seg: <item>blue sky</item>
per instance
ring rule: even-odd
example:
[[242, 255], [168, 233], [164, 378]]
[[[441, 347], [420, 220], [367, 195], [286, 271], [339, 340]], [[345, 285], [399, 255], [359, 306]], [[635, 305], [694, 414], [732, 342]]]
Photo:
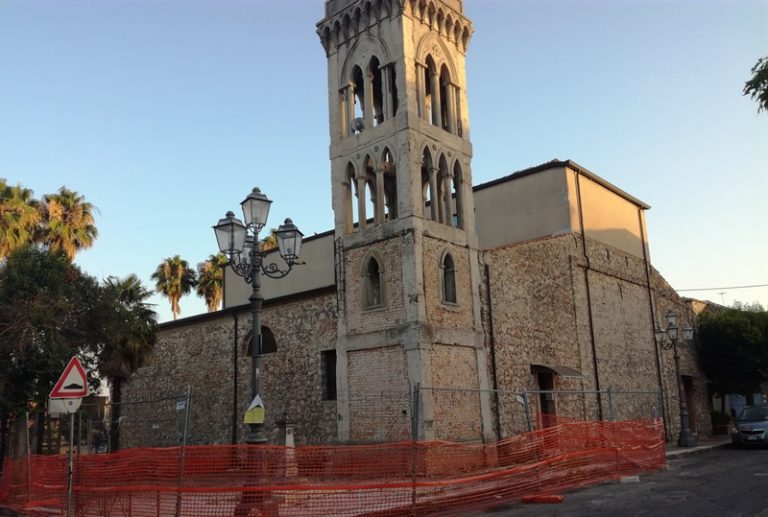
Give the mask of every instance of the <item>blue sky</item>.
[[[94, 247], [78, 255], [77, 264], [96, 277], [136, 273], [146, 281], [163, 258], [178, 254], [193, 264], [205, 259], [216, 247], [211, 226], [257, 185], [274, 201], [269, 223], [274, 226], [290, 215], [307, 236], [332, 228], [325, 57], [313, 27], [323, 16], [323, 1], [319, 0], [0, 0], [0, 176], [34, 190], [37, 198], [66, 184], [97, 206], [100, 236]], [[573, 160], [652, 206], [647, 215], [652, 262], [676, 289], [768, 284], [768, 204], [768, 113], [756, 114], [756, 105], [740, 92], [757, 58], [768, 54], [768, 0], [465, 0], [465, 12], [476, 25], [467, 63], [474, 182], [479, 183], [556, 158]], [[682, 293], [719, 302], [758, 301], [768, 307], [768, 288]], [[201, 298], [182, 298], [182, 317], [205, 311]], [[161, 321], [170, 319], [169, 303], [156, 296]]]

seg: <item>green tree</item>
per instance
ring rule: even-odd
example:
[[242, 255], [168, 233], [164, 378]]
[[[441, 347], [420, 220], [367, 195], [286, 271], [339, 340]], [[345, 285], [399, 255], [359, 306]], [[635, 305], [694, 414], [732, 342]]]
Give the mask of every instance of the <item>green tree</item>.
[[[3, 395], [6, 414], [13, 416], [24, 412], [30, 400], [42, 411], [45, 407], [51, 388], [71, 357], [77, 355], [88, 370], [94, 371], [94, 355], [87, 352], [96, 347], [100, 337], [98, 318], [101, 288], [95, 279], [82, 273], [63, 253], [43, 250], [30, 246], [15, 250], [0, 267], [0, 358], [0, 391]], [[42, 419], [38, 419], [38, 436], [42, 436]], [[42, 441], [38, 440], [38, 452], [42, 452]]]
[[11, 252], [32, 242], [40, 221], [40, 213], [38, 209], [38, 202], [32, 197], [34, 192], [19, 185], [15, 186], [8, 185], [5, 180], [0, 179], [0, 260], [6, 258]]
[[221, 304], [223, 295], [223, 285], [224, 267], [228, 264], [228, 260], [225, 255], [221, 254], [212, 255], [205, 261], [198, 265], [198, 273], [197, 294], [205, 299], [208, 311], [211, 312], [218, 310]]
[[63, 250], [71, 261], [79, 250], [90, 248], [97, 237], [98, 232], [94, 222], [93, 212], [97, 209], [76, 192], [62, 186], [57, 193], [44, 196], [40, 208], [43, 223], [40, 229], [39, 240], [51, 250]]
[[743, 90], [743, 95], [748, 95], [758, 103], [758, 113], [762, 110], [768, 111], [768, 56], [759, 59], [751, 70], [752, 78], [745, 83]]
[[712, 389], [721, 396], [731, 393], [742, 394], [749, 398], [754, 393], [759, 391], [761, 383], [768, 379], [768, 313], [761, 311], [744, 311], [730, 309], [721, 313], [703, 315], [699, 322], [700, 355], [704, 372], [707, 377], [712, 383]]
[[171, 304], [173, 319], [175, 320], [181, 311], [179, 302], [181, 297], [189, 293], [197, 283], [196, 275], [194, 270], [190, 268], [188, 262], [182, 259], [178, 254], [173, 257], [166, 258], [157, 268], [151, 277], [155, 282], [157, 292], [168, 298]]
[[102, 312], [103, 332], [102, 342], [98, 351], [98, 370], [101, 375], [109, 380], [112, 406], [109, 442], [110, 450], [114, 451], [119, 449], [119, 424], [123, 385], [137, 369], [149, 363], [154, 356], [155, 334], [157, 325], [155, 312], [147, 301], [152, 292], [144, 287], [138, 277], [132, 274], [122, 279], [109, 277], [104, 283]]

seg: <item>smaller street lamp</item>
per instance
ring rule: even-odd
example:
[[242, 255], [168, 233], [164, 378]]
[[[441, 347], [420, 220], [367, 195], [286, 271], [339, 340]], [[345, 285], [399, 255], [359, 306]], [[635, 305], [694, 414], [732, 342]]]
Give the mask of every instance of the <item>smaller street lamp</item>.
[[[229, 264], [234, 272], [252, 286], [252, 293], [249, 299], [251, 306], [253, 331], [251, 345], [252, 367], [251, 376], [252, 398], [254, 402], [260, 399], [259, 381], [260, 377], [260, 361], [262, 353], [262, 346], [260, 317], [263, 303], [263, 297], [260, 291], [262, 274], [275, 279], [285, 277], [298, 262], [303, 236], [291, 219], [286, 219], [276, 232], [279, 254], [287, 266], [282, 270], [275, 262], [265, 263], [267, 253], [260, 248], [259, 233], [266, 224], [272, 201], [256, 187], [241, 203], [245, 223], [240, 221], [231, 210], [213, 227], [218, 243], [219, 249], [229, 260]], [[250, 432], [245, 441], [250, 444], [264, 444], [268, 441], [263, 434], [263, 417], [260, 422], [250, 424]]]
[[[678, 338], [677, 315], [670, 310], [665, 316], [667, 323], [667, 328], [663, 330], [658, 328], [654, 331], [656, 340], [663, 349], [668, 350], [673, 350], [673, 355], [675, 363], [675, 371], [678, 388], [679, 404], [680, 432], [678, 440], [678, 445], [682, 447], [693, 447], [697, 445], [697, 438], [690, 429], [688, 413], [683, 384], [682, 376], [680, 370], [680, 357], [678, 349]], [[687, 324], [682, 330], [682, 338], [685, 343], [690, 343], [693, 338], [693, 329]]]

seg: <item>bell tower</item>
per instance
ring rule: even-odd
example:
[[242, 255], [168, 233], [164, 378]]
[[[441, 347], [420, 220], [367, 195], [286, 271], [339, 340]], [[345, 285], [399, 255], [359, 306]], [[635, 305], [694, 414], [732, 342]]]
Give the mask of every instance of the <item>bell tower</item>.
[[[466, 89], [465, 57], [472, 31], [471, 22], [464, 16], [462, 0], [325, 0], [325, 16], [316, 26], [328, 60], [329, 123], [332, 191], [335, 228], [338, 303], [337, 381], [339, 388], [339, 437], [346, 441], [410, 439], [416, 426], [419, 438], [465, 439], [490, 437], [488, 397], [475, 396], [458, 405], [441, 391], [421, 389], [417, 412], [411, 403], [414, 387], [487, 389], [488, 385], [480, 308], [480, 272], [472, 189], [470, 136]], [[435, 416], [449, 411], [456, 414], [449, 419]], [[365, 411], [357, 407], [359, 400], [367, 400]]]

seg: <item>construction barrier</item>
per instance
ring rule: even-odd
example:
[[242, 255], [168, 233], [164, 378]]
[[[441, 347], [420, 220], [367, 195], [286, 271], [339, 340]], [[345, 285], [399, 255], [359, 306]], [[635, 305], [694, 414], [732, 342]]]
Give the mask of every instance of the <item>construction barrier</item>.
[[[545, 429], [514, 436], [488, 445], [431, 441], [352, 446], [307, 446], [292, 448], [276, 446], [200, 446], [130, 449], [111, 454], [75, 456], [73, 472], [73, 514], [79, 517], [242, 516], [364, 516], [460, 515], [516, 501], [527, 495], [560, 494], [565, 490], [664, 467], [666, 463], [662, 421], [584, 422], [558, 420]], [[35, 456], [6, 461], [0, 481], [0, 505], [29, 513], [62, 514], [66, 508], [67, 482], [67, 461], [65, 456]]]

